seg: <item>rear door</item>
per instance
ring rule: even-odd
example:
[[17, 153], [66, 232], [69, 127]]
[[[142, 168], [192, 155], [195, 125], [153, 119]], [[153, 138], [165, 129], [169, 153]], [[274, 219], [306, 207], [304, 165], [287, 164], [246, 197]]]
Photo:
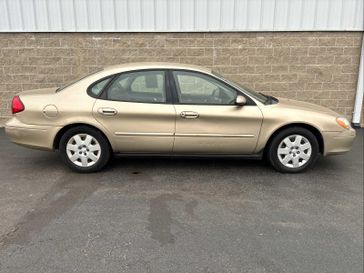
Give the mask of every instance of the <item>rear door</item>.
[[174, 151], [176, 153], [221, 154], [249, 154], [253, 153], [256, 145], [260, 130], [262, 121], [262, 114], [259, 108], [252, 100], [247, 97], [249, 104], [242, 106], [235, 105], [236, 97], [238, 93], [244, 95], [237, 90], [209, 75], [197, 72], [177, 70], [172, 72], [175, 88], [175, 95], [178, 101], [175, 105], [176, 111], [176, 126]]
[[[102, 98], [96, 100], [93, 109], [93, 113], [95, 117], [113, 136], [117, 144], [118, 152], [127, 153], [168, 153], [172, 152], [174, 138], [175, 122], [175, 109], [171, 101], [168, 83], [165, 70], [142, 70], [138, 71], [128, 72], [120, 74], [111, 81], [103, 92]], [[94, 88], [98, 88], [95, 84]]]

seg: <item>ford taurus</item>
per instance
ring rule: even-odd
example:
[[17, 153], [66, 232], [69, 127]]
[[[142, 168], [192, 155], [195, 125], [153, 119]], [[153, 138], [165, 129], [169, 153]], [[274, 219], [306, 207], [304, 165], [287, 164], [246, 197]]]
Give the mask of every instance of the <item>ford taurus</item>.
[[21, 92], [13, 98], [12, 105], [13, 116], [5, 125], [6, 133], [14, 143], [37, 149], [58, 150], [66, 165], [77, 172], [91, 172], [98, 171], [106, 165], [113, 153], [128, 155], [219, 156], [234, 156], [264, 158], [278, 171], [294, 173], [306, 170], [315, 163], [319, 155], [339, 154], [350, 150], [355, 136], [355, 131], [346, 119], [333, 111], [324, 107], [294, 100], [274, 97], [255, 92], [218, 74], [210, 69], [188, 65], [161, 63], [141, 63], [114, 66], [105, 68], [60, 88], [50, 88]]

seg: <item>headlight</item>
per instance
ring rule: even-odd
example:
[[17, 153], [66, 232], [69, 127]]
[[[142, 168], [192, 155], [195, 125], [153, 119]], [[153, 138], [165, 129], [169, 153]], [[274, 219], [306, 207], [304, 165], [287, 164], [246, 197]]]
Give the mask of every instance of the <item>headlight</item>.
[[351, 127], [350, 124], [350, 123], [346, 118], [342, 117], [337, 117], [336, 120], [337, 124], [341, 127], [345, 129], [349, 129]]

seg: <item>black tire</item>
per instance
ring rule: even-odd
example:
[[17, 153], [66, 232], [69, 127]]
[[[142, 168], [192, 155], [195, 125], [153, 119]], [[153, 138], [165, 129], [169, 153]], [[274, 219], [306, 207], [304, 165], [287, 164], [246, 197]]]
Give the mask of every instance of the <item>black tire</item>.
[[[112, 152], [108, 141], [102, 133], [95, 129], [87, 126], [78, 126], [70, 129], [65, 132], [62, 136], [60, 140], [59, 147], [60, 154], [62, 159], [66, 165], [74, 171], [81, 173], [87, 173], [96, 172], [100, 170], [109, 162]], [[79, 166], [72, 162], [67, 154], [67, 144], [71, 138], [78, 134], [86, 134], [92, 136], [96, 140], [101, 148], [99, 157], [97, 161], [91, 166]]]
[[[283, 173], [296, 173], [303, 172], [307, 170], [314, 165], [318, 158], [319, 154], [319, 145], [318, 141], [316, 137], [312, 132], [307, 129], [300, 127], [291, 127], [286, 129], [285, 129], [280, 132], [274, 136], [268, 147], [267, 154], [267, 158], [269, 162], [273, 167], [276, 170]], [[281, 142], [286, 138], [292, 135], [298, 135], [302, 136], [308, 140], [311, 145], [311, 154], [309, 159], [302, 166], [296, 167], [288, 167], [281, 162], [278, 155], [278, 149]]]

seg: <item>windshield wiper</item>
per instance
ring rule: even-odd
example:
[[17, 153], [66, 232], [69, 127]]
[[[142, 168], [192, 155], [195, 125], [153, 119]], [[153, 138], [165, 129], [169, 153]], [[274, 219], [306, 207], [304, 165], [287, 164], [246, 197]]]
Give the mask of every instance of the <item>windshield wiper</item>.
[[267, 105], [271, 104], [275, 104], [278, 103], [279, 100], [276, 98], [272, 96], [263, 94], [263, 93], [260, 92], [258, 93], [266, 97], [267, 98], [265, 102], [263, 103]]
[[271, 101], [272, 97], [268, 95], [263, 94], [265, 93], [259, 92], [257, 93], [265, 97], [266, 99], [264, 102], [264, 104], [268, 105], [266, 104], [271, 104]]

